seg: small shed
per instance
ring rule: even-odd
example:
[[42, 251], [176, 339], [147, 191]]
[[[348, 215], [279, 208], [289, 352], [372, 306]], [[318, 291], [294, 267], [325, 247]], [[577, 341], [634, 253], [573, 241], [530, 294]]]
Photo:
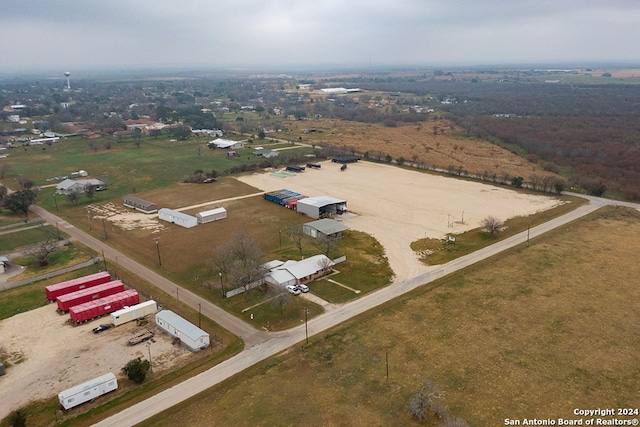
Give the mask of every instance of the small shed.
[[327, 218], [322, 219], [303, 224], [303, 232], [304, 234], [313, 238], [340, 237], [343, 231], [349, 230], [349, 227], [346, 226], [335, 220]]
[[0, 256], [0, 273], [3, 273], [8, 269], [9, 265], [9, 259], [5, 256]]
[[161, 208], [158, 212], [158, 218], [162, 220], [176, 224], [186, 228], [190, 228], [194, 227], [198, 225], [198, 221], [196, 217], [166, 208]]
[[208, 333], [201, 329], [169, 310], [162, 310], [156, 314], [156, 322], [157, 326], [174, 337], [179, 338], [191, 351], [198, 351], [207, 347], [211, 341]]
[[134, 196], [128, 195], [123, 198], [123, 205], [130, 208], [137, 210], [144, 213], [154, 213], [158, 211], [157, 204], [136, 197]]
[[336, 214], [341, 214], [346, 212], [346, 200], [325, 196], [316, 196], [298, 200], [296, 207], [297, 212], [316, 219], [331, 217]]
[[225, 208], [216, 208], [196, 214], [197, 221], [201, 224], [223, 219], [227, 217], [227, 212]]

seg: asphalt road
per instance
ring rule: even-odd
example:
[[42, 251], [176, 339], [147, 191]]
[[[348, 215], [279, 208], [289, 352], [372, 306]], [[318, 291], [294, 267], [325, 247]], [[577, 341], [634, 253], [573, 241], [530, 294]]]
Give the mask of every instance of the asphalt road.
[[[217, 365], [206, 371], [104, 420], [94, 425], [99, 427], [114, 426], [121, 427], [135, 425], [207, 389], [241, 371], [306, 339], [305, 324], [286, 331], [269, 333], [256, 330], [248, 324], [185, 289], [179, 288], [180, 300], [194, 308], [200, 303], [203, 313], [245, 341], [245, 349], [237, 355]], [[591, 203], [580, 207], [569, 213], [443, 265], [435, 266], [428, 271], [410, 279], [396, 283], [343, 305], [328, 305], [324, 313], [309, 321], [307, 325], [309, 337], [317, 334], [403, 294], [518, 245], [525, 245], [527, 241], [588, 214], [607, 204], [623, 205], [640, 209], [640, 205], [591, 197], [587, 197]], [[52, 224], [57, 222], [65, 232], [97, 251], [104, 251], [105, 257], [113, 260], [117, 257], [118, 264], [154, 284], [169, 294], [176, 290], [179, 286], [64, 221], [39, 207], [33, 205], [32, 210]]]

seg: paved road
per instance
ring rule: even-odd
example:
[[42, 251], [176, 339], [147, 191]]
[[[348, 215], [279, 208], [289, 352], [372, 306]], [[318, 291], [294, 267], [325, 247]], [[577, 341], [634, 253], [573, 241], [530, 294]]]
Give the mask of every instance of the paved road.
[[[588, 214], [607, 204], [623, 205], [640, 209], [640, 205], [615, 202], [603, 199], [588, 197], [590, 203], [562, 216], [501, 241], [495, 244], [440, 266], [435, 266], [427, 272], [405, 281], [396, 283], [344, 305], [338, 306], [328, 306], [326, 312], [308, 322], [308, 334], [312, 336], [337, 325], [372, 308], [438, 279], [490, 257], [515, 246], [525, 244], [527, 240], [536, 237]], [[234, 357], [198, 375], [131, 407], [96, 424], [97, 427], [116, 426], [133, 426], [224, 380], [241, 371], [304, 340], [306, 335], [305, 325], [287, 331], [269, 334], [264, 341], [250, 346]]]

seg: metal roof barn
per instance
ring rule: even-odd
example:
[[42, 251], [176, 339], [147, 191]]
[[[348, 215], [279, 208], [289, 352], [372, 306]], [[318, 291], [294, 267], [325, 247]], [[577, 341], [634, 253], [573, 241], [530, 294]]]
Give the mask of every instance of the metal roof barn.
[[92, 400], [109, 392], [116, 390], [118, 387], [116, 376], [112, 373], [108, 373], [101, 376], [65, 390], [59, 393], [58, 397], [61, 407], [67, 410], [86, 402]]
[[162, 220], [176, 224], [186, 228], [190, 228], [194, 227], [198, 225], [198, 221], [196, 217], [166, 208], [163, 208], [158, 211], [158, 218]]
[[196, 214], [197, 221], [201, 224], [223, 219], [227, 217], [227, 212], [225, 208], [216, 208]]
[[211, 341], [208, 333], [201, 329], [169, 310], [164, 310], [156, 313], [156, 325], [171, 335], [178, 338], [192, 351], [198, 351], [207, 347]]
[[332, 236], [340, 236], [343, 231], [349, 230], [349, 227], [346, 226], [335, 220], [327, 218], [322, 219], [303, 224], [303, 233], [313, 238], [320, 238]]
[[273, 285], [284, 286], [292, 284], [298, 284], [310, 281], [327, 274], [331, 269], [334, 264], [329, 258], [322, 254], [310, 257], [300, 261], [289, 260], [282, 264], [273, 268], [270, 272], [265, 275], [265, 282]]
[[325, 196], [316, 196], [314, 197], [310, 197], [298, 200], [296, 206], [296, 211], [299, 213], [304, 214], [312, 218], [318, 219], [328, 217], [346, 212], [346, 200]]

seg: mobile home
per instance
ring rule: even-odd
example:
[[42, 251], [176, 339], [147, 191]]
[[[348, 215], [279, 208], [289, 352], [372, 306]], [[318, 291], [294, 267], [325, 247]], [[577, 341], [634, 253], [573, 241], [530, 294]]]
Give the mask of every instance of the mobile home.
[[63, 391], [57, 395], [61, 406], [64, 410], [68, 410], [83, 403], [90, 401], [107, 393], [116, 390], [118, 387], [116, 376], [112, 373], [108, 373]]

